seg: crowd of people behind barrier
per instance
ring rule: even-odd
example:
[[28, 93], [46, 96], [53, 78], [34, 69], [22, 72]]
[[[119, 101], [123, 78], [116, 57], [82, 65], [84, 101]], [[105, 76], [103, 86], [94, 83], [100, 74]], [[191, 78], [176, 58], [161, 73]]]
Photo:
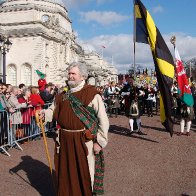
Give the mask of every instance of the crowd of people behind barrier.
[[[34, 86], [26, 87], [25, 84], [21, 84], [17, 87], [7, 84], [0, 84], [0, 118], [1, 122], [0, 141], [0, 147], [2, 148], [9, 143], [13, 144], [16, 141], [24, 140], [26, 138], [34, 140], [40, 137], [40, 132], [39, 128], [36, 124], [35, 115], [36, 110], [45, 109], [55, 100], [55, 95], [67, 90], [66, 87], [59, 88], [50, 82], [49, 84], [44, 84], [44, 88], [39, 86]], [[141, 124], [140, 116], [145, 115], [152, 117], [153, 115], [158, 113], [159, 107], [159, 90], [157, 85], [151, 85], [147, 83], [143, 85], [139, 84], [134, 84], [134, 81], [130, 79], [126, 83], [118, 84], [112, 82], [104, 86], [98, 86], [97, 89], [100, 93], [102, 97], [109, 116], [112, 117], [114, 113], [115, 117], [119, 114], [130, 116], [137, 116], [138, 122]], [[178, 97], [177, 89], [177, 85], [175, 82], [171, 90], [173, 97], [173, 110], [174, 120], [181, 117], [181, 102]], [[195, 102], [196, 91], [194, 86], [192, 86], [192, 92]], [[57, 123], [53, 122], [49, 127], [55, 127]], [[130, 120], [130, 125], [131, 131], [133, 131], [133, 127]], [[196, 104], [194, 104], [194, 112], [196, 112]], [[133, 106], [137, 106], [135, 110], [136, 115], [134, 112]], [[49, 124], [45, 127], [48, 128]]]
[[[36, 123], [35, 115], [36, 111], [41, 109], [45, 109], [52, 103], [57, 92], [57, 88], [52, 84], [46, 84], [44, 90], [40, 91], [39, 87], [35, 86], [27, 87], [23, 84], [21, 84], [17, 87], [7, 84], [0, 84], [0, 119], [1, 123], [0, 138], [0, 146], [2, 151], [6, 152], [5, 147], [8, 145], [16, 145], [20, 148], [18, 143], [19, 141], [23, 142], [27, 139], [35, 140], [40, 138], [41, 133], [39, 128]], [[51, 125], [46, 124], [46, 130], [48, 130], [54, 123]]]

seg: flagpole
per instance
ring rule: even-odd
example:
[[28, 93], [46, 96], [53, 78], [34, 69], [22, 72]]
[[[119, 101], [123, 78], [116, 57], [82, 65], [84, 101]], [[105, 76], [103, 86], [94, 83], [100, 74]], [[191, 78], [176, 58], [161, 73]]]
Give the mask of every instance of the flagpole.
[[192, 62], [190, 60], [190, 65], [188, 66], [190, 66], [189, 70], [190, 68], [190, 72], [189, 75], [190, 73], [190, 77], [191, 79], [192, 71]]
[[133, 0], [133, 7], [134, 19], [134, 23], [133, 30], [134, 28], [133, 34], [133, 38], [134, 48], [133, 52], [134, 52], [133, 56], [134, 54], [133, 59], [134, 62], [132, 63], [134, 63], [134, 80], [136, 76], [135, 77], [136, 72], [135, 74], [136, 70], [135, 69], [136, 69], [135, 60], [136, 44], [135, 45], [136, 41], [136, 22], [135, 7], [135, 0]]
[[[170, 40], [171, 44], [172, 43], [174, 47], [174, 51], [175, 53], [176, 43], [176, 37], [174, 36], [172, 36]], [[174, 62], [174, 68], [176, 74], [176, 66]], [[174, 77], [175, 79], [175, 74]]]
[[172, 36], [170, 40], [170, 41], [173, 45], [175, 50], [176, 42], [176, 37], [174, 36]]

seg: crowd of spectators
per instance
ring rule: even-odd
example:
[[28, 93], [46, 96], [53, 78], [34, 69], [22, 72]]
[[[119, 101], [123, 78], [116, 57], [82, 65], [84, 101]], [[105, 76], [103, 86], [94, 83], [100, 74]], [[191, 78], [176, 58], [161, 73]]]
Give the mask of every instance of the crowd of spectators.
[[8, 129], [12, 130], [12, 139], [14, 139], [31, 135], [38, 133], [38, 128], [36, 124], [35, 116], [35, 112], [40, 109], [47, 108], [53, 101], [56, 94], [58, 90], [54, 84], [46, 84], [43, 91], [39, 92], [39, 87], [35, 86], [26, 87], [25, 84], [21, 84], [18, 86], [13, 86], [9, 84], [4, 84], [0, 83], [0, 117], [1, 123], [0, 142], [0, 146], [8, 137]]
[[[17, 87], [9, 84], [0, 83], [0, 113], [1, 125], [0, 144], [7, 136], [7, 128], [9, 123], [10, 127], [14, 130], [13, 137], [17, 137], [17, 130], [21, 130], [24, 129], [32, 132], [31, 134], [36, 133], [38, 128], [35, 121], [35, 111], [42, 109], [47, 109], [50, 104], [54, 101], [55, 95], [62, 92], [67, 90], [67, 87], [63, 87], [59, 88], [51, 83], [45, 84], [43, 89], [38, 86], [34, 86], [26, 87], [25, 84], [21, 84]], [[137, 117], [141, 125], [140, 116], [145, 115], [149, 117], [153, 117], [153, 115], [157, 114], [159, 109], [159, 90], [157, 85], [152, 85], [147, 83], [142, 85], [140, 84], [136, 84], [133, 79], [129, 79], [128, 81], [122, 84], [117, 84], [113, 81], [108, 84], [104, 86], [98, 86], [97, 89], [101, 95], [103, 99], [105, 106], [109, 116], [112, 117], [114, 113], [115, 117], [120, 114], [128, 116], [133, 115], [133, 109], [130, 115], [131, 108], [135, 102], [137, 103], [138, 111]], [[173, 98], [173, 112], [174, 120], [182, 118], [182, 104], [178, 96], [178, 91], [177, 84], [175, 81], [171, 89]], [[191, 88], [195, 103], [196, 97], [196, 92], [195, 87], [193, 84]], [[196, 102], [194, 105], [194, 112], [196, 112]], [[50, 126], [55, 126], [54, 121]], [[22, 135], [27, 134], [27, 131]], [[9, 118], [6, 116], [9, 115]]]

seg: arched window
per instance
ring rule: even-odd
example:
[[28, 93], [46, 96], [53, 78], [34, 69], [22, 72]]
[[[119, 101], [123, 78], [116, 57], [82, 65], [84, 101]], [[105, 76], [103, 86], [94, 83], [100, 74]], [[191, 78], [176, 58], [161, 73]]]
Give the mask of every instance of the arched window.
[[17, 85], [17, 77], [16, 66], [13, 64], [9, 65], [8, 64], [7, 78], [8, 76], [7, 80], [8, 78], [7, 83], [12, 85], [15, 86]]
[[30, 65], [28, 64], [24, 64], [21, 68], [21, 79], [22, 83], [23, 83], [27, 86], [33, 85], [32, 84], [32, 70]]

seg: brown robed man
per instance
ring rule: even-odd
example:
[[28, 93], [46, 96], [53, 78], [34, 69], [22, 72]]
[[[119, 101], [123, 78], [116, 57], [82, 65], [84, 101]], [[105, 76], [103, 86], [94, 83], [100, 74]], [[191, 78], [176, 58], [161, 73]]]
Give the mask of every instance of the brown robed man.
[[[57, 134], [55, 152], [54, 158], [57, 181], [57, 196], [92, 196], [93, 192], [95, 171], [95, 158], [108, 143], [108, 137], [109, 121], [106, 113], [104, 104], [101, 97], [94, 86], [88, 85], [85, 83], [88, 73], [85, 63], [74, 62], [67, 68], [68, 72], [68, 81], [69, 91], [65, 94], [60, 94], [56, 96], [54, 104], [48, 109], [44, 111], [45, 115], [45, 122], [51, 122], [53, 117], [61, 127]], [[70, 103], [69, 96], [70, 94], [82, 103], [85, 107], [89, 106], [95, 111], [95, 115], [98, 123], [97, 133], [90, 139], [85, 135], [88, 133], [86, 127], [79, 117], [75, 113]]]

